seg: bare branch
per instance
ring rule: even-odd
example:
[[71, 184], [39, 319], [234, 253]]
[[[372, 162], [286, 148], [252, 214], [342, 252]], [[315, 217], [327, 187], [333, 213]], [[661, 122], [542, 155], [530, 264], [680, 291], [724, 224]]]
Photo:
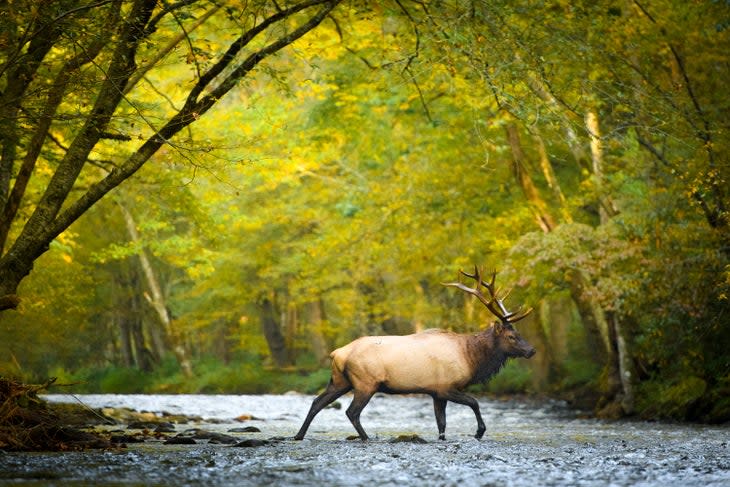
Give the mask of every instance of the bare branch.
[[405, 72], [407, 72], [411, 82], [412, 82], [416, 89], [418, 93], [421, 104], [424, 110], [426, 116], [429, 122], [432, 123], [434, 122], [433, 118], [432, 118], [426, 101], [424, 97], [421, 89], [417, 81], [410, 68], [406, 66]]

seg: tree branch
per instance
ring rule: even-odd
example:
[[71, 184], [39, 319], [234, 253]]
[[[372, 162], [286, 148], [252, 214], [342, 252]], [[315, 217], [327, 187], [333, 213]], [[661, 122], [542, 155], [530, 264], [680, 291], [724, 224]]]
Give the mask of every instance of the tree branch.
[[[709, 186], [714, 196], [715, 209], [706, 209], [705, 212], [708, 216], [708, 221], [712, 227], [725, 226], [729, 223], [726, 209], [725, 196], [725, 191], [714, 172], [717, 168], [713, 146], [712, 129], [710, 122], [695, 93], [692, 82], [686, 69], [684, 61], [675, 45], [667, 40], [668, 46], [675, 64], [682, 78], [687, 95], [702, 126], [701, 128], [695, 127], [697, 131], [697, 136], [703, 143], [703, 147], [707, 155], [709, 169]], [[637, 7], [653, 24], [658, 25], [657, 20], [636, 0], [632, 1]], [[666, 37], [666, 31], [660, 27], [660, 33]], [[707, 201], [702, 201], [703, 209], [707, 206]]]
[[[196, 120], [226, 94], [231, 88], [263, 59], [292, 43], [317, 26], [341, 0], [309, 0], [283, 11], [291, 15], [313, 5], [324, 5], [321, 9], [306, 22], [289, 34], [284, 36], [253, 53], [242, 62], [213, 90], [197, 103], [191, 92], [185, 106], [167, 122], [165, 126], [152, 136], [118, 168], [113, 169], [106, 177], [91, 186], [88, 191], [66, 208], [48, 227], [48, 235], [52, 238], [59, 234], [106, 194], [133, 174], [164, 144], [174, 135]], [[278, 11], [265, 21], [268, 26], [287, 18]], [[253, 37], [250, 31], [234, 42], [234, 44], [247, 43]], [[226, 67], [218, 63], [202, 77], [214, 79], [209, 75], [211, 71], [220, 72]], [[197, 86], [210, 83], [201, 78]], [[232, 45], [227, 54], [237, 50]], [[227, 56], [228, 64], [233, 60], [233, 56]]]
[[[11, 224], [17, 213], [41, 151], [45, 140], [48, 135], [53, 118], [64, 97], [68, 85], [73, 75], [83, 66], [97, 57], [112, 35], [111, 30], [105, 30], [102, 34], [95, 38], [88, 48], [81, 47], [81, 52], [67, 61], [60, 70], [51, 84], [51, 88], [43, 105], [43, 111], [38, 121], [20, 168], [17, 173], [13, 187], [2, 209], [0, 221], [0, 251], [4, 248]], [[115, 25], [119, 19], [121, 4], [120, 0], [116, 0], [116, 5], [109, 14], [108, 25]]]
[[26, 258], [35, 258], [43, 253], [47, 244], [61, 232], [53, 233], [51, 225], [68, 196], [91, 151], [99, 140], [119, 103], [122, 96], [122, 88], [133, 71], [134, 63], [134, 55], [141, 39], [140, 35], [154, 8], [157, 0], [137, 0], [129, 14], [111, 60], [108, 75], [102, 84], [93, 108], [88, 115], [84, 126], [74, 139], [63, 159], [58, 165], [39, 202], [20, 234], [8, 252], [11, 256], [22, 255]]

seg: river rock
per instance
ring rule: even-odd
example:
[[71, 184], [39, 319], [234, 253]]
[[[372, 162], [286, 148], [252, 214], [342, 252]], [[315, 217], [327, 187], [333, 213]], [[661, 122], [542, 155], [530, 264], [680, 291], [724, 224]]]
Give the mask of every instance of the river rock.
[[141, 443], [145, 441], [144, 438], [138, 436], [122, 434], [115, 434], [110, 437], [111, 443], [116, 444], [137, 443]]
[[265, 440], [255, 439], [248, 439], [240, 442], [232, 446], [237, 447], [259, 447], [264, 446], [269, 444], [269, 441]]
[[184, 436], [176, 436], [168, 439], [163, 443], [167, 445], [180, 444], [196, 444], [196, 442], [193, 438]]
[[403, 434], [391, 439], [389, 442], [392, 443], [412, 443], [423, 444], [428, 443], [427, 441], [416, 434]]
[[168, 433], [175, 432], [175, 428], [173, 424], [168, 422], [160, 422], [162, 423], [158, 423], [154, 430], [155, 433]]
[[133, 421], [128, 424], [127, 429], [137, 429], [144, 430], [142, 429], [154, 430], [160, 423], [153, 421]]
[[232, 436], [221, 433], [195, 428], [186, 430], [178, 436], [187, 437], [199, 440], [208, 440], [209, 443], [230, 444], [236, 443], [237, 439]]
[[249, 426], [245, 427], [238, 427], [229, 429], [228, 432], [239, 433], [253, 433], [260, 432], [262, 431], [258, 428], [253, 426]]
[[231, 436], [220, 433], [216, 433], [210, 436], [207, 443], [214, 444], [235, 444], [238, 440]]
[[234, 418], [235, 421], [243, 422], [246, 421], [257, 420], [261, 420], [261, 418], [256, 417], [250, 414], [242, 414]]

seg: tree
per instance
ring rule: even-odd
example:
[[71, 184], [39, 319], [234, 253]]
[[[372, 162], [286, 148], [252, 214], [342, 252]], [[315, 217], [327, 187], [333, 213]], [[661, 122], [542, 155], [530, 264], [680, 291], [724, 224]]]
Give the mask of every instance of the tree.
[[[201, 0], [187, 0], [161, 5], [156, 0], [112, 0], [86, 4], [70, 0], [55, 2], [51, 8], [40, 8], [33, 2], [3, 3], [1, 47], [4, 57], [0, 73], [0, 208], [2, 215], [0, 222], [0, 311], [18, 306], [17, 287], [54, 240], [100, 199], [139, 170], [163, 145], [182, 150], [173, 137], [201, 117], [261, 62], [318, 26], [337, 4], [339, 0], [308, 0], [288, 3], [270, 2], [251, 4], [245, 12], [231, 7], [222, 10]], [[185, 58], [193, 67], [190, 78], [177, 86], [192, 86], [173, 94], [171, 114], [156, 107], [148, 108], [139, 82], [144, 78], [155, 91], [153, 73], [160, 68], [163, 53], [182, 47], [187, 51]], [[208, 51], [205, 38], [196, 37], [189, 32], [201, 24], [194, 17], [205, 18], [210, 28], [236, 28], [239, 33], [222, 48]], [[142, 139], [142, 144], [125, 152], [115, 144]], [[111, 160], [98, 158], [108, 154]]]

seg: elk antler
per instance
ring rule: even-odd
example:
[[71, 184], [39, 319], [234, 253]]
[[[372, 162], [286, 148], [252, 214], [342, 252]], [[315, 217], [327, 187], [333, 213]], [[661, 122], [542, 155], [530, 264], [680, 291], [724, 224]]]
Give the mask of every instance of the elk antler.
[[[502, 301], [509, 295], [510, 291], [507, 291], [503, 296], [499, 297], [501, 289], [495, 289], [496, 270], [492, 272], [492, 276], [489, 283], [482, 280], [480, 271], [475, 264], [474, 274], [469, 274], [460, 269], [460, 273], [469, 278], [476, 280], [477, 284], [476, 288], [471, 288], [459, 282], [443, 283], [443, 285], [455, 287], [475, 296], [496, 316], [505, 324], [512, 324], [523, 319], [532, 312], [532, 307], [522, 312], [522, 307], [514, 312], [508, 312]], [[479, 289], [480, 285], [485, 287], [490, 292], [491, 300], [484, 296]]]

